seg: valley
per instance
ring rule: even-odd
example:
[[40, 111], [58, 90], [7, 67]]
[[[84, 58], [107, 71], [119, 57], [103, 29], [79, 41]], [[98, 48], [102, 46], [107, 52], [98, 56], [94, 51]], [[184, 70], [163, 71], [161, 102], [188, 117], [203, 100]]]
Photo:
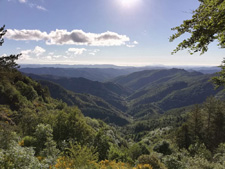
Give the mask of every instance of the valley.
[[[210, 80], [215, 74], [205, 74], [195, 71], [187, 71], [183, 69], [167, 69], [145, 70], [131, 73], [131, 74], [114, 77], [106, 82], [93, 81], [83, 77], [65, 77], [55, 76], [55, 74], [46, 74], [50, 72], [43, 73], [44, 69], [40, 71], [41, 68], [30, 68], [25, 71], [27, 75], [36, 80], [40, 81], [41, 84], [49, 88], [51, 96], [56, 99], [60, 99], [70, 105], [77, 105], [85, 115], [95, 118], [99, 118], [103, 120], [107, 117], [108, 122], [123, 125], [120, 121], [121, 120], [126, 124], [133, 120], [148, 119], [165, 113], [173, 109], [179, 109], [185, 107], [189, 107], [194, 105], [203, 103], [207, 97], [212, 96], [223, 99], [224, 93], [221, 88], [214, 91], [214, 87]], [[66, 73], [67, 71], [71, 74], [71, 69], [62, 68], [62, 72]], [[73, 74], [78, 74], [75, 72], [80, 72], [80, 69], [73, 69]], [[100, 69], [96, 72], [106, 71]], [[57, 68], [57, 72], [61, 70], [61, 68]], [[35, 72], [37, 74], [31, 74]]]

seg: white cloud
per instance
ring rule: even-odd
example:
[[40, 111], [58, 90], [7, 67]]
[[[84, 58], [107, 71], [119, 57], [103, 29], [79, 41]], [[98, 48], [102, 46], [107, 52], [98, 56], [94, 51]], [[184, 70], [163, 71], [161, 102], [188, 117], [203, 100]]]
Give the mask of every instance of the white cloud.
[[20, 52], [22, 55], [20, 58], [20, 60], [27, 60], [31, 58], [31, 56], [30, 56], [32, 52], [32, 50], [23, 50]]
[[[39, 10], [46, 11], [48, 10], [44, 7], [38, 4], [30, 2], [30, 0], [8, 0], [8, 2], [12, 2], [11, 1], [15, 3], [16, 2], [20, 2], [18, 3], [24, 4], [31, 8], [35, 8]], [[36, 1], [37, 3], [39, 2], [37, 1]]]
[[51, 55], [54, 55], [54, 52], [50, 52], [47, 54]]
[[95, 56], [97, 52], [101, 51], [98, 49], [93, 49], [95, 50], [90, 50], [90, 53], [88, 54]]
[[35, 7], [40, 10], [47, 11], [47, 9], [42, 6], [38, 5]]
[[88, 51], [84, 48], [70, 48], [65, 52], [69, 55], [73, 54], [76, 55], [80, 55], [84, 53], [82, 52]]
[[46, 56], [45, 58], [48, 60], [52, 60], [54, 58], [51, 56]]
[[38, 46], [37, 45], [33, 51], [33, 53], [37, 56], [39, 56], [46, 52], [46, 50]]
[[133, 43], [125, 45], [128, 46], [126, 47], [132, 48], [139, 44], [137, 41], [133, 41]]
[[46, 50], [38, 46], [37, 46], [33, 49], [35, 50], [23, 50], [21, 51], [22, 55], [21, 59], [29, 59], [33, 57], [38, 57], [42, 55], [42, 54], [46, 52]]
[[130, 48], [136, 47], [135, 46], [135, 45], [125, 45]]
[[49, 34], [45, 32], [41, 32], [40, 30], [15, 30], [9, 29], [6, 34], [5, 37], [9, 39], [18, 40], [34, 40], [38, 41], [43, 40], [45, 41], [47, 45], [66, 45], [64, 44], [71, 45], [79, 45], [100, 46], [118, 46], [125, 45], [125, 43], [131, 40], [125, 35], [120, 35], [117, 33], [108, 31], [100, 34], [91, 33], [87, 33], [81, 30], [71, 30], [73, 31], [69, 32], [66, 30], [59, 30], [51, 31]]
[[95, 56], [96, 54], [97, 53], [91, 52], [88, 54]]
[[47, 40], [48, 38], [48, 34], [46, 32], [42, 32], [39, 30], [28, 30], [22, 29], [24, 30], [19, 30], [13, 29], [15, 30], [9, 29], [8, 29], [6, 34], [5, 35], [6, 38], [16, 40], [26, 40], [24, 41], [31, 40], [39, 41], [42, 40]]

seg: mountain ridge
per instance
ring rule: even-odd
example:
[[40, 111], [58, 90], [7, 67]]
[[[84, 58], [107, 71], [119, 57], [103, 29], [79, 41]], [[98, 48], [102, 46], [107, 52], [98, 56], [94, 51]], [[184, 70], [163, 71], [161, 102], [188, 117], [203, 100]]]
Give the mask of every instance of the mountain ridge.
[[212, 95], [220, 97], [223, 96], [221, 89], [215, 90], [209, 79], [215, 75], [207, 75], [200, 72], [192, 71], [190, 72], [183, 69], [178, 69], [175, 68], [171, 69], [145, 70], [113, 78], [111, 81], [103, 82], [89, 80], [82, 77], [78, 78], [60, 77], [49, 75], [29, 75], [37, 80], [46, 80], [51, 81], [61, 86], [66, 89], [76, 93], [93, 95], [94, 96], [102, 99], [115, 109], [119, 110], [120, 114], [128, 114], [136, 118], [150, 117], [153, 115], [162, 114], [172, 109], [190, 106], [190, 105], [203, 103], [207, 97]]

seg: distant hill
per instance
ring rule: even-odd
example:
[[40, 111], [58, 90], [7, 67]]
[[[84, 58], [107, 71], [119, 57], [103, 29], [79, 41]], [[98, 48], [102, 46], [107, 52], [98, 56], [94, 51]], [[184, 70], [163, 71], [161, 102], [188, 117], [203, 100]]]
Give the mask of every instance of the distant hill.
[[205, 75], [199, 72], [189, 72], [185, 70], [179, 69], [170, 69], [168, 70], [149, 70], [138, 72], [136, 72], [126, 76], [122, 76], [114, 79], [113, 82], [129, 88], [135, 91], [132, 95], [129, 96], [127, 100], [130, 104], [128, 112], [132, 115], [138, 117], [153, 115], [159, 113], [163, 113], [169, 110], [183, 107], [201, 103], [205, 101], [208, 96], [223, 96], [221, 89], [215, 90], [211, 82], [209, 82], [210, 78], [214, 75]]
[[48, 86], [51, 96], [52, 97], [56, 99], [61, 100], [71, 106], [73, 105], [78, 106], [79, 110], [80, 108], [82, 112], [85, 116], [88, 116], [94, 118], [100, 119], [108, 123], [113, 123], [117, 125], [124, 125], [128, 123], [129, 123], [129, 119], [125, 114], [108, 103], [102, 99], [98, 97], [88, 94], [81, 94], [72, 92], [65, 89], [59, 85], [49, 81], [42, 80], [38, 81], [44, 86]]
[[202, 76], [203, 74], [199, 72], [190, 72], [186, 71], [183, 69], [178, 69], [172, 68], [174, 69], [168, 69], [150, 70], [146, 70], [138, 72], [136, 72], [131, 74], [118, 77], [112, 80], [112, 82], [122, 85], [129, 88], [133, 90], [139, 90], [142, 88], [147, 87], [154, 82], [156, 82], [160, 84], [164, 82], [169, 81], [173, 79], [177, 82], [178, 78], [183, 78], [187, 76], [191, 77], [196, 76]]
[[30, 74], [43, 75], [49, 75], [61, 77], [66, 77], [70, 78], [75, 77], [77, 78], [82, 77], [90, 80], [103, 82], [121, 75], [126, 75], [133, 72], [133, 69], [123, 69], [105, 68], [100, 68], [102, 69], [96, 68], [61, 68], [47, 67], [44, 67], [40, 68], [21, 68], [20, 71], [24, 73]]
[[102, 83], [97, 81], [93, 81], [83, 78], [61, 78], [53, 76], [41, 76], [30, 74], [29, 75], [30, 77], [37, 80], [46, 80], [51, 81], [60, 85], [66, 89], [72, 91], [76, 93], [86, 94], [90, 94], [101, 98], [118, 109], [125, 112], [127, 109], [127, 104], [125, 98], [130, 95], [132, 91], [120, 85], [109, 82]]

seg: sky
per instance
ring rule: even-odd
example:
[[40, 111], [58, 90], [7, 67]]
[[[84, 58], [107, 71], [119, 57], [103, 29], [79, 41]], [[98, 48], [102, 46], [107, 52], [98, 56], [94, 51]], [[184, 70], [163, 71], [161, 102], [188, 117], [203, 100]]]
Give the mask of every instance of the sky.
[[170, 29], [181, 24], [183, 20], [191, 18], [193, 10], [197, 8], [199, 4], [198, 0], [0, 0], [0, 26], [5, 25], [7, 32], [4, 38], [5, 42], [0, 49], [0, 56], [23, 53], [17, 63], [24, 64], [109, 64], [128, 66], [167, 65], [185, 65], [208, 66], [216, 66], [220, 65], [224, 55], [223, 49], [220, 49], [215, 42], [209, 46], [209, 51], [201, 56], [199, 52], [191, 56], [187, 50], [181, 51], [173, 55], [170, 54], [175, 48], [187, 35], [182, 36], [173, 42], [169, 42], [169, 38], [174, 32]]

